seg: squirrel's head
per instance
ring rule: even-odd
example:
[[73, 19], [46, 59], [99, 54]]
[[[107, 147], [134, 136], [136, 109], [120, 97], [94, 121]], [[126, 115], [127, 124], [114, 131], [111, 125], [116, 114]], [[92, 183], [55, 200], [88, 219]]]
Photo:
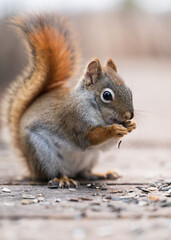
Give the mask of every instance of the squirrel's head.
[[122, 123], [133, 118], [134, 114], [134, 111], [132, 97], [132, 93], [130, 89], [126, 85], [117, 72], [117, 68], [112, 59], [108, 60], [105, 67], [102, 67], [98, 59], [95, 59], [88, 64], [86, 72], [84, 78], [83, 83], [85, 88], [93, 94], [93, 104], [92, 105], [100, 111], [104, 120], [107, 124]]

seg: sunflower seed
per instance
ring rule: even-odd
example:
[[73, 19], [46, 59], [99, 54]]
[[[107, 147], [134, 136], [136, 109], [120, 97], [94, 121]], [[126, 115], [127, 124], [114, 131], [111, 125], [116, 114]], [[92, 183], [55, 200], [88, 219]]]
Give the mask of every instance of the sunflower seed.
[[136, 188], [148, 194], [150, 191], [146, 188], [142, 187], [138, 187]]
[[159, 199], [159, 197], [154, 195], [152, 195], [148, 197], [150, 201], [151, 200], [155, 202], [157, 202]]
[[75, 202], [80, 202], [82, 200], [75, 198], [71, 198], [69, 199], [68, 200], [68, 201]]

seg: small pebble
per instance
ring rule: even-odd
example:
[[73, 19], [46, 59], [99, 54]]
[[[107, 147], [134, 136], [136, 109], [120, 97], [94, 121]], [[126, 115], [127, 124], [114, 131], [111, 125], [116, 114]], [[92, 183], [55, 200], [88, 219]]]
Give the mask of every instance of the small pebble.
[[105, 186], [100, 187], [101, 190], [107, 190], [107, 187]]
[[108, 192], [111, 194], [119, 193], [123, 193], [123, 191], [119, 190], [115, 190]]
[[137, 204], [138, 202], [138, 200], [136, 199], [131, 198], [127, 198], [123, 200], [123, 202], [128, 203], [132, 203]]
[[168, 197], [171, 197], [171, 193], [167, 194], [164, 196]]
[[22, 197], [24, 199], [35, 199], [35, 196], [28, 194], [23, 194]]
[[3, 187], [2, 192], [8, 193], [11, 193], [11, 190], [8, 188], [4, 188]]
[[108, 195], [104, 197], [106, 198], [104, 199], [111, 200], [112, 200], [112, 196]]
[[28, 199], [23, 199], [21, 202], [22, 205], [27, 205], [32, 203], [32, 201]]
[[93, 202], [89, 205], [96, 205], [100, 206], [102, 204], [99, 202]]
[[104, 198], [103, 197], [102, 202], [109, 202], [111, 200]]
[[112, 200], [115, 201], [121, 201], [122, 199], [120, 197], [116, 196], [117, 197], [112, 197]]
[[91, 196], [99, 196], [100, 194], [98, 192], [96, 193], [91, 194]]
[[91, 207], [91, 210], [97, 212], [101, 211], [101, 206], [95, 205]]
[[55, 202], [61, 202], [61, 200], [62, 199], [59, 198], [55, 199]]
[[26, 205], [38, 203], [38, 200], [36, 199], [24, 199], [21, 201], [22, 205]]
[[152, 187], [157, 187], [157, 184], [153, 183], [148, 184]]
[[171, 185], [171, 179], [166, 179], [165, 182], [169, 185]]
[[140, 200], [138, 203], [139, 206], [147, 206], [148, 204], [148, 202], [143, 200]]
[[37, 201], [38, 199], [38, 202], [43, 202], [44, 201], [44, 197], [38, 197]]
[[94, 199], [86, 197], [82, 197], [78, 199], [81, 199], [79, 200], [86, 201], [92, 201]]
[[74, 188], [68, 188], [70, 189], [68, 190], [73, 192], [77, 190]]
[[128, 194], [128, 197], [134, 198], [138, 198], [140, 196], [136, 194], [138, 193], [132, 193], [132, 192]]
[[147, 195], [145, 194], [140, 194], [139, 197], [147, 197]]
[[34, 199], [33, 198], [32, 203], [38, 203], [38, 199]]
[[171, 207], [171, 201], [167, 202], [165, 202], [160, 205], [162, 207]]
[[131, 199], [135, 196], [131, 197], [133, 196], [120, 196], [121, 201], [123, 198], [123, 200], [126, 199]]
[[160, 191], [166, 191], [171, 190], [171, 186], [167, 187], [163, 187], [158, 190]]
[[[131, 190], [126, 190], [127, 193], [133, 193], [135, 191]], [[122, 191], [121, 190], [121, 192], [122, 192]]]
[[96, 188], [96, 184], [94, 183], [89, 183], [91, 184], [87, 184], [87, 188]]
[[122, 208], [120, 207], [115, 207], [113, 204], [109, 203], [108, 203], [107, 207], [109, 208], [111, 212], [121, 212]]

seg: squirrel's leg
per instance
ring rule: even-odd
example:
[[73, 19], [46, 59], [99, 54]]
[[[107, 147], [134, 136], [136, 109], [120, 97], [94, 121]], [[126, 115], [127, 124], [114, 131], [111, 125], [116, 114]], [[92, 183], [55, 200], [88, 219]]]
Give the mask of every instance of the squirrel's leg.
[[37, 128], [35, 127], [30, 129], [30, 128], [23, 127], [21, 131], [21, 145], [31, 173], [33, 179], [45, 180], [49, 180], [60, 175], [62, 171], [60, 162], [64, 160], [61, 156], [60, 151], [53, 141], [53, 137], [51, 133], [48, 131], [44, 129]]
[[22, 130], [21, 139], [22, 146], [24, 151], [31, 174], [33, 179], [46, 180], [54, 179], [49, 182], [48, 186], [54, 188], [61, 188], [76, 187], [80, 184], [72, 179], [68, 179], [63, 173], [63, 171], [62, 162], [66, 160], [63, 157], [60, 152], [60, 146], [57, 146], [53, 140], [53, 135], [48, 131], [44, 129], [34, 129], [34, 131], [27, 128]]
[[53, 178], [59, 175], [60, 173], [59, 169], [60, 161], [57, 147], [55, 147], [51, 139], [52, 137], [48, 131], [40, 129], [37, 128], [33, 130], [28, 128], [23, 128], [21, 132], [21, 142], [24, 154], [30, 169], [30, 172], [33, 179], [44, 180], [48, 180]]
[[[87, 135], [87, 137], [91, 145], [97, 145], [102, 143], [112, 138], [120, 138], [127, 134], [128, 132], [127, 128], [121, 125], [117, 124], [114, 124], [107, 127], [106, 126], [102, 126], [95, 128], [91, 129]], [[108, 171], [107, 173], [101, 174], [90, 172], [84, 172], [82, 175], [82, 177], [87, 179], [90, 180], [102, 180], [109, 179], [113, 180], [118, 178], [121, 177], [117, 172], [113, 171]]]
[[55, 178], [49, 181], [48, 183], [48, 187], [51, 188], [77, 188], [79, 186], [79, 182], [72, 179], [67, 178], [69, 177], [64, 176], [60, 178]]
[[89, 171], [91, 172], [85, 172], [82, 174], [79, 175], [84, 179], [86, 179], [90, 181], [102, 180], [106, 180], [110, 179], [111, 180], [115, 180], [119, 178], [120, 177], [122, 176], [120, 175], [115, 171], [113, 170], [109, 171], [105, 172], [107, 173], [96, 173]]
[[127, 128], [121, 125], [117, 124], [112, 124], [114, 125], [106, 126], [98, 126], [100, 127], [90, 129], [89, 133], [87, 134], [87, 138], [89, 141], [91, 145], [97, 145], [102, 143], [112, 138], [118, 138], [122, 137], [128, 133], [128, 132]]

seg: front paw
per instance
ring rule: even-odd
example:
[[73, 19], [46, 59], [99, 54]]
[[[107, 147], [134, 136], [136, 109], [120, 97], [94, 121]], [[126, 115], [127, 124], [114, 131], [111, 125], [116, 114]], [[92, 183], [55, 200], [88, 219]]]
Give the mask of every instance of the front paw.
[[134, 121], [128, 121], [124, 123], [124, 125], [127, 129], [127, 130], [129, 133], [132, 132], [133, 129], [136, 129], [136, 122]]
[[127, 128], [121, 125], [117, 124], [113, 124], [113, 125], [109, 127], [109, 131], [112, 137], [122, 137], [128, 133], [128, 132]]

